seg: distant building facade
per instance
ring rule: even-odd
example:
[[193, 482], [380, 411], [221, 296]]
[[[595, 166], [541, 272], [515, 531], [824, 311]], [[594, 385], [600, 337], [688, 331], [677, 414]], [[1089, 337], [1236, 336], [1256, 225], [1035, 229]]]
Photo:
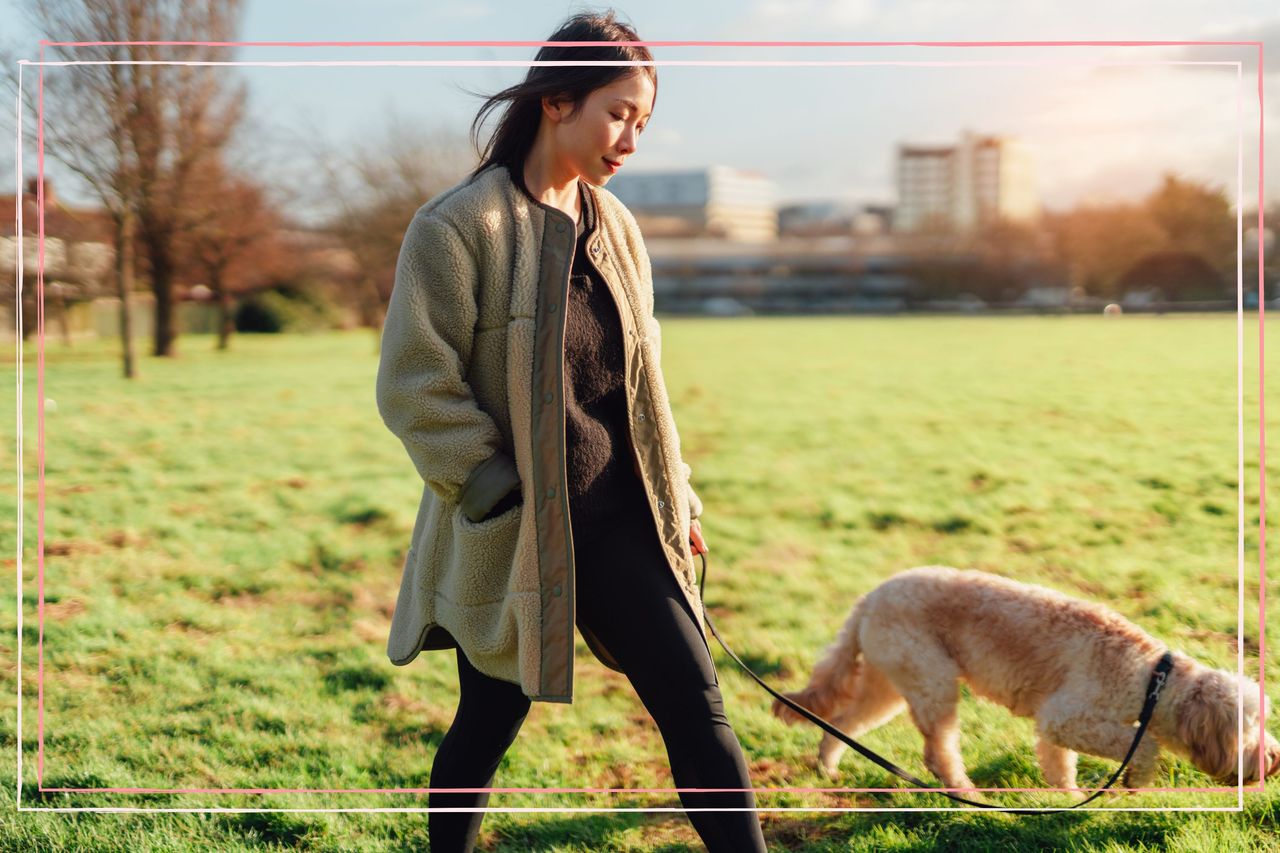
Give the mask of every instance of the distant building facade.
[[[44, 284], [46, 289], [57, 286], [68, 296], [91, 297], [109, 284], [108, 275], [114, 263], [114, 234], [110, 218], [105, 211], [98, 209], [74, 208], [63, 203], [55, 193], [52, 182], [46, 178], [44, 184]], [[39, 239], [38, 180], [29, 178], [21, 198], [24, 236], [22, 240], [24, 273], [34, 281], [38, 261]], [[19, 239], [16, 230], [16, 219], [6, 219], [0, 226], [0, 275], [6, 276], [7, 293], [12, 294], [12, 276], [16, 271]], [[14, 195], [0, 196], [0, 208], [16, 211], [18, 200]]]
[[778, 218], [775, 206], [775, 188], [773, 182], [758, 173], [722, 166], [711, 166], [702, 169], [621, 174], [611, 180], [607, 187], [634, 213], [647, 236], [674, 237], [708, 236], [740, 241], [768, 241], [778, 237]]
[[1028, 222], [1039, 218], [1040, 206], [1036, 193], [1033, 161], [1025, 145], [1015, 138], [977, 135], [965, 130], [957, 146], [899, 146], [896, 161], [898, 204], [894, 218], [894, 230], [905, 232], [937, 229], [967, 231], [997, 220]]
[[888, 233], [891, 229], [892, 207], [880, 205], [862, 205], [825, 200], [792, 204], [781, 207], [778, 212], [779, 236], [812, 237], [848, 235], [869, 236]]

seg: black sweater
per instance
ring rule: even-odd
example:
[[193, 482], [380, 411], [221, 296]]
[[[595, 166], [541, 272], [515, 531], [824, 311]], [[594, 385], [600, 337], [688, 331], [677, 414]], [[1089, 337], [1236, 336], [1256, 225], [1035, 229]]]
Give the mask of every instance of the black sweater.
[[[641, 511], [646, 505], [641, 484], [635, 472], [627, 420], [623, 334], [618, 307], [606, 283], [588, 259], [587, 242], [598, 224], [590, 194], [580, 187], [581, 210], [565, 315], [565, 401], [566, 458], [571, 526], [584, 534], [619, 513]], [[519, 502], [518, 492], [507, 496], [489, 513], [494, 516]], [[528, 197], [540, 205], [536, 198], [518, 181]]]
[[630, 507], [633, 487], [638, 486], [628, 428], [623, 333], [618, 307], [606, 282], [588, 259], [587, 242], [598, 224], [589, 193], [583, 191], [577, 246], [572, 268], [567, 306], [565, 342], [566, 387], [565, 392], [566, 440], [570, 516], [574, 529], [583, 531]]

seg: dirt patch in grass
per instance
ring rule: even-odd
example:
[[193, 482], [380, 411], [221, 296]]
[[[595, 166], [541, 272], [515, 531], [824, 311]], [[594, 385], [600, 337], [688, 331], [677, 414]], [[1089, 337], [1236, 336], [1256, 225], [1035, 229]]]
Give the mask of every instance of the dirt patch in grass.
[[1039, 543], [1021, 536], [1011, 536], [1006, 539], [1006, 546], [1011, 552], [1026, 554], [1049, 550], [1050, 546]]
[[377, 614], [389, 622], [393, 616], [398, 590], [398, 579], [388, 576], [384, 579], [381, 575], [369, 573], [360, 579], [353, 591], [351, 606], [354, 611], [371, 615]]
[[[760, 817], [763, 834], [770, 849], [791, 850], [807, 849], [837, 832], [823, 825], [827, 820], [824, 816], [808, 813], [795, 816], [785, 813], [762, 813]], [[810, 807], [846, 808], [869, 805], [881, 805], [854, 794], [840, 795], [824, 795], [821, 803], [815, 800]], [[837, 846], [823, 849], [842, 849], [837, 841]], [[917, 849], [929, 849], [925, 846]]]
[[706, 614], [711, 617], [714, 622], [719, 623], [728, 621], [732, 615], [739, 608], [734, 608], [723, 605], [717, 605], [705, 606]]
[[[647, 711], [642, 710], [627, 715], [627, 721], [634, 729], [660, 736], [660, 733], [655, 722]], [[634, 736], [636, 732], [630, 734]]]
[[185, 517], [193, 515], [206, 515], [210, 512], [209, 508], [206, 504], [194, 503], [170, 503], [168, 510], [173, 517]]
[[1056, 582], [1073, 587], [1096, 599], [1107, 600], [1111, 597], [1111, 593], [1105, 586], [1082, 577], [1074, 571], [1057, 563], [1047, 561], [1040, 566], [1041, 570]]
[[165, 633], [172, 634], [176, 634], [203, 639], [214, 635], [214, 632], [210, 632], [188, 620], [180, 618], [164, 625], [163, 629]]
[[105, 542], [115, 548], [134, 547], [139, 547], [144, 545], [148, 542], [145, 538], [131, 531], [125, 530], [109, 532], [104, 538]]
[[750, 779], [755, 787], [770, 787], [777, 788], [793, 786], [794, 780], [806, 771], [786, 762], [768, 758], [761, 758], [751, 762], [749, 766]]
[[652, 758], [635, 761], [620, 762], [605, 766], [590, 779], [583, 786], [619, 789], [632, 789], [646, 787], [675, 787], [668, 763], [665, 759]]
[[68, 619], [84, 612], [87, 608], [84, 602], [78, 599], [68, 599], [54, 604], [46, 604], [44, 610], [46, 617], [53, 620], [61, 620]]
[[386, 693], [378, 697], [378, 705], [390, 716], [403, 720], [414, 720], [424, 729], [435, 731], [447, 731], [452, 722], [456, 711], [456, 707], [430, 703], [399, 693]]
[[44, 553], [46, 557], [53, 557], [74, 556], [82, 554], [89, 554], [100, 553], [103, 549], [98, 543], [92, 542], [70, 540], [62, 541], [54, 541], [46, 540], [44, 544]]
[[619, 691], [630, 692], [632, 689], [630, 682], [624, 674], [608, 668], [601, 668], [598, 674], [599, 680], [603, 682], [605, 686], [601, 692], [605, 695], [611, 695]]
[[[1177, 634], [1194, 639], [1203, 639], [1228, 647], [1233, 654], [1237, 652], [1239, 643], [1236, 635], [1205, 629], [1178, 629]], [[1246, 634], [1243, 638], [1246, 654], [1258, 655], [1259, 650], [1257, 639]]]
[[[331, 608], [349, 607], [354, 598], [354, 594], [351, 590], [335, 589], [272, 589], [261, 592], [245, 591], [211, 596], [211, 600], [219, 606], [237, 609], [269, 608], [284, 605], [301, 605], [309, 609], [320, 610]], [[207, 597], [197, 591], [192, 592], [202, 598]]]

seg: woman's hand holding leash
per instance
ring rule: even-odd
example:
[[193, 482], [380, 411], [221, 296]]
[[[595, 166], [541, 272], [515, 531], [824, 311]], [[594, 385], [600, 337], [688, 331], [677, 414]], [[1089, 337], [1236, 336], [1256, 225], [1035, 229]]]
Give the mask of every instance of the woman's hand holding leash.
[[695, 519], [691, 522], [689, 536], [692, 553], [695, 557], [699, 555], [708, 553], [708, 549], [703, 538], [699, 521]]

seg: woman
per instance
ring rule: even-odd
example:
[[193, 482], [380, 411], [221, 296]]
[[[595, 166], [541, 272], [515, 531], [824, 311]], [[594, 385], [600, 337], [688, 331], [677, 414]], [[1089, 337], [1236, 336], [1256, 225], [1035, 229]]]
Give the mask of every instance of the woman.
[[[656, 98], [656, 73], [652, 66], [532, 66], [524, 81], [489, 98], [476, 117], [473, 133], [491, 108], [509, 104], [474, 173], [419, 209], [405, 235], [383, 333], [376, 399], [385, 424], [402, 440], [425, 484], [387, 648], [393, 663], [407, 665], [421, 650], [455, 648], [461, 694], [456, 717], [433, 759], [431, 788], [487, 788], [534, 701], [572, 702], [574, 623], [598, 659], [627, 676], [662, 733], [676, 787], [746, 790], [679, 793], [685, 809], [741, 809], [688, 813], [710, 851], [765, 851], [745, 760], [726, 716], [706, 638], [691, 552], [704, 550], [697, 520], [702, 505], [690, 487], [661, 374], [649, 260], [633, 216], [602, 186], [633, 155]], [[646, 48], [613, 44], [639, 38], [610, 13], [572, 16], [548, 41], [603, 42], [589, 47], [542, 47], [536, 60], [652, 61]], [[434, 809], [485, 806], [487, 793], [430, 794], [429, 837], [436, 853], [473, 848], [484, 812], [441, 812]]]

